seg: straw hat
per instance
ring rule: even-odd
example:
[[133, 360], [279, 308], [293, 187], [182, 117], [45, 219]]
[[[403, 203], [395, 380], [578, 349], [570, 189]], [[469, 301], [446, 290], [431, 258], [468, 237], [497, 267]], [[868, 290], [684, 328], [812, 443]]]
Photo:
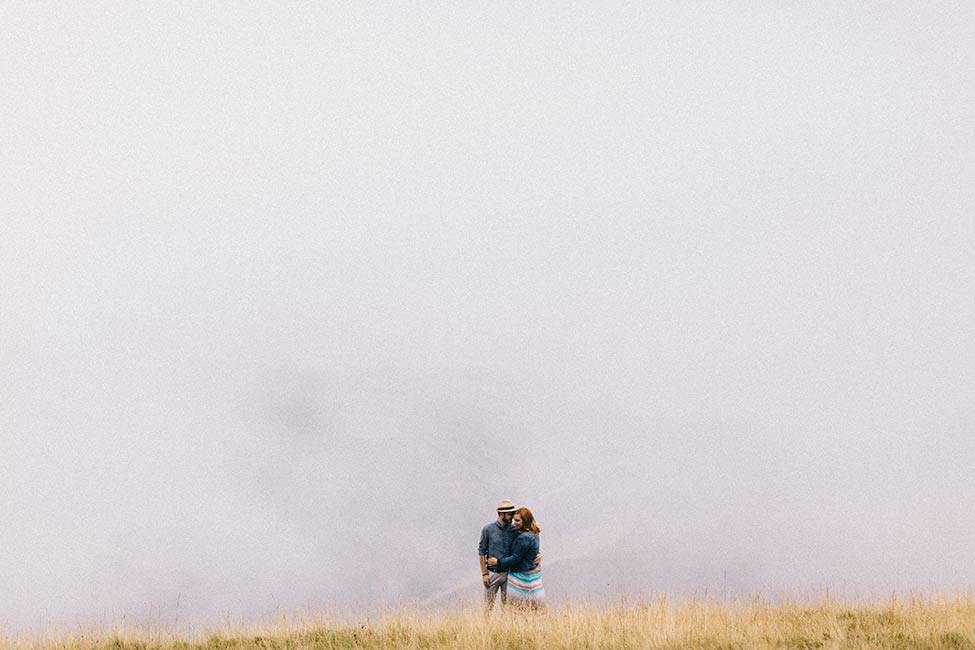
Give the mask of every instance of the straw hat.
[[497, 508], [498, 513], [503, 513], [514, 512], [516, 509], [511, 501], [506, 499], [502, 499], [504, 500], [499, 501]]

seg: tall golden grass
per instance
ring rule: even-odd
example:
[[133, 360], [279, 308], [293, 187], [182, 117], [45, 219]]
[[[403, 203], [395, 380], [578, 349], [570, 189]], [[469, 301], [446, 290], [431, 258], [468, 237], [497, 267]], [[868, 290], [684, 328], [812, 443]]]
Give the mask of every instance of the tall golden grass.
[[730, 602], [675, 601], [664, 598], [612, 606], [560, 605], [541, 615], [506, 613], [486, 617], [482, 612], [450, 613], [403, 611], [361, 621], [332, 619], [320, 616], [285, 620], [269, 625], [177, 634], [160, 630], [115, 629], [0, 639], [1, 650], [52, 649], [175, 650], [464, 649], [500, 648], [506, 650], [593, 649], [616, 650], [654, 649], [665, 650], [688, 649], [715, 650], [785, 648], [808, 649], [975, 649], [975, 595], [891, 598], [882, 602], [859, 603], [823, 601], [813, 606], [796, 603], [771, 603], [760, 598]]

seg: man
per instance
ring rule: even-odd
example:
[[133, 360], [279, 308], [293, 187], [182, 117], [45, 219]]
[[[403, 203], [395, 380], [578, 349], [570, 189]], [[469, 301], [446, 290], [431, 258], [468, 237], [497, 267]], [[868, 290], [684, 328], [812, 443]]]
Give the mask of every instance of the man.
[[[499, 502], [497, 508], [497, 519], [485, 525], [482, 529], [478, 546], [478, 551], [482, 582], [485, 589], [484, 596], [485, 611], [489, 612], [493, 609], [497, 592], [501, 592], [500, 599], [503, 607], [507, 600], [507, 572], [499, 570], [495, 567], [487, 566], [486, 559], [490, 557], [500, 558], [510, 556], [513, 543], [518, 534], [516, 527], [511, 522], [516, 509], [510, 500], [504, 499]], [[542, 556], [540, 552], [535, 559], [536, 564], [540, 564]]]

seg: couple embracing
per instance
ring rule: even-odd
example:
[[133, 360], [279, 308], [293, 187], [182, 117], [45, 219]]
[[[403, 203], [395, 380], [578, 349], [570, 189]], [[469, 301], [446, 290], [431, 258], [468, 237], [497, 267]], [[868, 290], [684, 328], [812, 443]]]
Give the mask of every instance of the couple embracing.
[[497, 593], [501, 593], [502, 608], [508, 605], [521, 611], [541, 611], [544, 605], [544, 589], [542, 585], [539, 546], [539, 529], [532, 513], [527, 507], [515, 508], [510, 500], [501, 500], [497, 508], [497, 519], [482, 528], [478, 549], [486, 611], [490, 612], [493, 608]]

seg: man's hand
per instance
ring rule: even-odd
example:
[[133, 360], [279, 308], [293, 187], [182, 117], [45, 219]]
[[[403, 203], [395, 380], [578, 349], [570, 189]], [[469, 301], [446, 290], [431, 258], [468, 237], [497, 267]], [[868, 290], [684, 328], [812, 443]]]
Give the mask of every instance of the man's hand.
[[482, 581], [483, 585], [485, 588], [489, 588], [490, 577], [489, 574], [486, 574], [482, 575]]
[[499, 563], [498, 562], [497, 558], [493, 557], [489, 557], [487, 561], [487, 565], [490, 566], [495, 566]]
[[540, 565], [542, 561], [542, 554], [540, 553], [535, 557], [534, 562], [536, 565]]

